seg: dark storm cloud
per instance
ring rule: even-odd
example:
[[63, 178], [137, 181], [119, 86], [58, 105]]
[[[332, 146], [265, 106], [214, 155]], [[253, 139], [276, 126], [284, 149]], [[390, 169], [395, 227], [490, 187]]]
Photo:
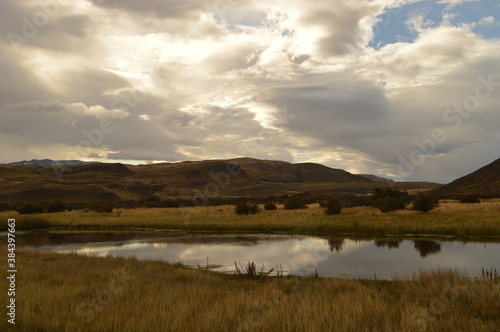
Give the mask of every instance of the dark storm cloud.
[[389, 112], [389, 103], [386, 99], [382, 88], [371, 83], [351, 77], [347, 74], [338, 74], [334, 75], [322, 74], [306, 76], [292, 84], [275, 85], [269, 87], [267, 102], [284, 107], [292, 114], [296, 115], [287, 126], [287, 129], [295, 131], [305, 136], [310, 136], [326, 144], [338, 144], [376, 135], [385, 131], [391, 116]]

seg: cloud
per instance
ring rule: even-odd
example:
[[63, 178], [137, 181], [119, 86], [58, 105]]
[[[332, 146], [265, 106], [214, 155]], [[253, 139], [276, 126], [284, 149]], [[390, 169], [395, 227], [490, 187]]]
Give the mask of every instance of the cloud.
[[[146, 151], [150, 151], [150, 157], [143, 160], [164, 160], [175, 156], [180, 157], [173, 146], [176, 140], [174, 136], [165, 133], [166, 129], [156, 124], [145, 121], [122, 109], [115, 109], [111, 110], [101, 105], [88, 106], [80, 103], [69, 104], [56, 102], [43, 103], [37, 102], [28, 102], [21, 104], [7, 106], [2, 109], [0, 131], [13, 136], [16, 142], [20, 136], [26, 145], [43, 149], [47, 146], [65, 146], [64, 150], [60, 151], [58, 155], [66, 154], [63, 159], [75, 158], [80, 159], [89, 158], [91, 154], [97, 154], [102, 157], [125, 156], [130, 157], [133, 153], [121, 151], [123, 150], [138, 151], [140, 156], [144, 157]], [[159, 142], [156, 146], [152, 148], [152, 142]]]
[[122, 119], [128, 117], [129, 113], [120, 109], [116, 109], [110, 110], [100, 105], [95, 105], [89, 107], [81, 103], [76, 103], [70, 104], [54, 102], [45, 103], [35, 102], [26, 102], [26, 103], [14, 105], [6, 108], [12, 112], [24, 114], [53, 114], [59, 117], [61, 116], [68, 117], [92, 117], [97, 119], [108, 118], [114, 119], [115, 118]]
[[477, 2], [480, 0], [441, 0], [437, 2], [440, 4], [446, 4], [454, 6], [469, 2]]
[[368, 43], [372, 35], [372, 25], [376, 20], [376, 16], [382, 12], [383, 6], [378, 4], [361, 1], [317, 1], [315, 6], [310, 6], [308, 2], [300, 0], [293, 1], [278, 1], [266, 4], [261, 4], [262, 8], [267, 8], [271, 10], [267, 20], [271, 24], [273, 24], [287, 34], [293, 34], [291, 48], [296, 56], [305, 55], [314, 55], [325, 57], [345, 55], [351, 49], [357, 50]]
[[151, 16], [165, 18], [173, 18], [178, 19], [193, 16], [212, 7], [211, 1], [197, 0], [87, 0], [96, 6], [103, 8], [122, 11], [128, 13], [133, 16], [146, 14]]
[[481, 19], [478, 23], [482, 26], [491, 26], [495, 25], [495, 18], [493, 16], [489, 16]]
[[[437, 145], [429, 158], [409, 179], [451, 180], [474, 166], [472, 161], [456, 166], [460, 159], [472, 153], [485, 164], [491, 161], [491, 148], [498, 139], [495, 120], [500, 98], [495, 92], [455, 129], [458, 120], [447, 121], [443, 118], [449, 110], [475, 92], [479, 77], [493, 76], [493, 80], [500, 81], [498, 61], [500, 46], [496, 38], [485, 39], [474, 33], [471, 26], [453, 24], [448, 8], [438, 17], [418, 16], [430, 3], [426, 1], [360, 0], [317, 1], [313, 4], [306, 0], [249, 1], [133, 1], [91, 0], [80, 2], [60, 0], [45, 24], [39, 24], [37, 32], [27, 38], [23, 35], [23, 25], [43, 10], [44, 1], [9, 1], [1, 3], [0, 32], [16, 34], [27, 40], [14, 47], [7, 37], [0, 41], [0, 72], [4, 78], [0, 84], [0, 138], [12, 142], [12, 149], [3, 144], [3, 162], [40, 157], [64, 159], [69, 147], [74, 153], [82, 141], [100, 141], [83, 151], [82, 159], [98, 156], [100, 160], [128, 161], [203, 159], [246, 156], [293, 161], [317, 161], [354, 171], [398, 176], [399, 156], [407, 157], [417, 146], [414, 140], [425, 141], [437, 127], [446, 130], [447, 140]], [[386, 13], [393, 16], [385, 29], [402, 29], [397, 33], [413, 35], [405, 42], [390, 42], [377, 49], [371, 47], [375, 26]], [[111, 119], [114, 130], [101, 136], [97, 132], [102, 119]], [[484, 26], [496, 23], [493, 15], [475, 19]], [[440, 1], [446, 5], [458, 5], [464, 1]], [[438, 170], [442, 167], [454, 170], [448, 174]], [[455, 6], [453, 15], [464, 14]]]

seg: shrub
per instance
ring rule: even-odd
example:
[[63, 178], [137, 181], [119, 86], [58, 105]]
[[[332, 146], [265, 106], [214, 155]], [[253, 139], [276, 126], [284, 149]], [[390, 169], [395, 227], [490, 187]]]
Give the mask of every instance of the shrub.
[[284, 208], [288, 210], [301, 209], [305, 209], [308, 207], [307, 206], [303, 197], [299, 196], [291, 196], [293, 197], [289, 197], [284, 203]]
[[59, 200], [57, 201], [55, 201], [51, 202], [47, 208], [47, 213], [65, 212], [65, 207], [63, 202]]
[[379, 209], [385, 213], [394, 211], [406, 208], [406, 201], [408, 198], [408, 193], [405, 191], [400, 191], [396, 188], [386, 187], [388, 188], [375, 188], [373, 192], [372, 201], [372, 206]]
[[39, 204], [35, 203], [23, 203], [25, 204], [21, 204], [16, 210], [19, 214], [23, 215], [24, 214], [39, 214], [44, 212], [44, 211], [43, 207]]
[[395, 211], [405, 209], [406, 205], [404, 199], [395, 197], [387, 197], [385, 198], [381, 198], [374, 201], [373, 207], [374, 207], [378, 208], [381, 212], [386, 213]]
[[270, 211], [277, 210], [278, 208], [274, 202], [269, 202], [265, 204], [264, 209]]
[[398, 198], [402, 197], [403, 198], [407, 198], [409, 194], [405, 191], [400, 191], [395, 187], [386, 187], [384, 188], [376, 188], [373, 190], [373, 194], [372, 198], [376, 199], [378, 198], [382, 198], [391, 197]]
[[252, 202], [242, 202], [235, 205], [235, 213], [238, 215], [243, 215], [256, 214], [259, 210], [259, 209], [256, 203]]
[[342, 204], [344, 208], [350, 207], [365, 206], [371, 206], [371, 204], [370, 197], [365, 196], [345, 195], [343, 196], [342, 197]]
[[341, 201], [337, 198], [333, 198], [325, 202], [325, 214], [330, 215], [335, 215], [340, 214], [342, 209], [342, 205]]
[[14, 209], [12, 204], [11, 204], [0, 202], [0, 212], [7, 211], [15, 210]]
[[112, 213], [114, 208], [114, 206], [112, 202], [102, 202], [104, 203], [100, 203], [94, 204], [91, 208], [92, 210], [99, 213]]
[[459, 203], [469, 203], [467, 204], [479, 203], [481, 202], [478, 196], [473, 194], [469, 194], [469, 195], [464, 196], [460, 198]]
[[439, 206], [439, 199], [436, 197], [432, 195], [421, 193], [420, 192], [415, 200], [414, 199], [413, 206], [413, 210], [418, 211], [425, 213], [426, 213]]

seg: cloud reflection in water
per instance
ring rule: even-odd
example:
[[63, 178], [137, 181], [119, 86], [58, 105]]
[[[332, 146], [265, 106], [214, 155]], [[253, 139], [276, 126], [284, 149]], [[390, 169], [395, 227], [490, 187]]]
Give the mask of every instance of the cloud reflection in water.
[[454, 268], [468, 271], [470, 275], [477, 275], [483, 267], [498, 266], [497, 254], [500, 248], [500, 243], [450, 242], [426, 239], [373, 239], [325, 238], [305, 236], [294, 236], [260, 235], [251, 237], [228, 235], [207, 237], [199, 236], [187, 236], [181, 239], [177, 238], [144, 239], [121, 243], [81, 243], [44, 247], [44, 250], [56, 250], [62, 252], [75, 252], [87, 255], [104, 256], [108, 255], [125, 257], [134, 256], [140, 260], [151, 259], [196, 266], [208, 263], [218, 265], [217, 271], [230, 272], [234, 270], [234, 262], [245, 264], [249, 261], [255, 262], [260, 270], [262, 266], [267, 270], [279, 264], [288, 274], [301, 275], [310, 275], [318, 271], [319, 276], [326, 277], [369, 278], [377, 277], [389, 279], [394, 276], [406, 275], [421, 269]]

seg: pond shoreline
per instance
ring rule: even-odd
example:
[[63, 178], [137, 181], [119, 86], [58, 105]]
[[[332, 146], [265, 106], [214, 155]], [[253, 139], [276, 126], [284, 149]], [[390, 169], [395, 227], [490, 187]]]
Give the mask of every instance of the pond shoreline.
[[[65, 229], [24, 232], [22, 236], [23, 244], [19, 249], [32, 249], [44, 252], [51, 251], [69, 253], [73, 252], [94, 256], [118, 255], [124, 257], [133, 256], [142, 259], [162, 260], [172, 263], [180, 263], [187, 266], [194, 266], [217, 265], [222, 268], [218, 272], [234, 271], [234, 263], [245, 264], [253, 260], [259, 267], [271, 269], [279, 265], [294, 270], [293, 275], [312, 275], [319, 272], [320, 276], [330, 278], [335, 277], [372, 278], [373, 274], [386, 279], [395, 274], [416, 272], [415, 267], [426, 269], [443, 268], [463, 268], [473, 274], [479, 273], [483, 267], [487, 268], [497, 262], [491, 252], [500, 250], [500, 242], [486, 239], [460, 240], [449, 237], [411, 236], [352, 236], [346, 235], [320, 236], [293, 234], [223, 233], [180, 232], [117, 230], [74, 231]], [[317, 264], [317, 271], [310, 267], [312, 263]]]
[[[84, 233], [93, 232], [97, 233], [108, 232], [133, 232], [148, 233], [181, 234], [204, 235], [220, 235], [241, 234], [288, 235], [328, 237], [329, 236], [340, 236], [362, 238], [382, 238], [386, 237], [393, 238], [429, 238], [461, 241], [488, 240], [492, 242], [500, 242], [500, 235], [490, 235], [486, 236], [472, 235], [453, 235], [426, 233], [405, 233], [399, 234], [383, 233], [379, 232], [373, 233], [345, 232], [330, 233], [312, 232], [267, 231], [259, 229], [253, 229], [249, 230], [243, 229], [236, 230], [230, 229], [217, 230], [209, 229], [205, 230], [200, 228], [192, 229], [181, 228], [177, 229], [169, 228], [151, 228], [128, 226], [124, 227], [120, 226], [116, 226], [112, 227], [108, 226], [79, 226], [75, 227], [59, 226], [53, 226], [55, 227], [28, 229], [20, 231], [17, 234], [36, 232], [50, 232], [55, 234], [74, 233]], [[0, 232], [0, 236], [6, 235], [6, 232]]]

